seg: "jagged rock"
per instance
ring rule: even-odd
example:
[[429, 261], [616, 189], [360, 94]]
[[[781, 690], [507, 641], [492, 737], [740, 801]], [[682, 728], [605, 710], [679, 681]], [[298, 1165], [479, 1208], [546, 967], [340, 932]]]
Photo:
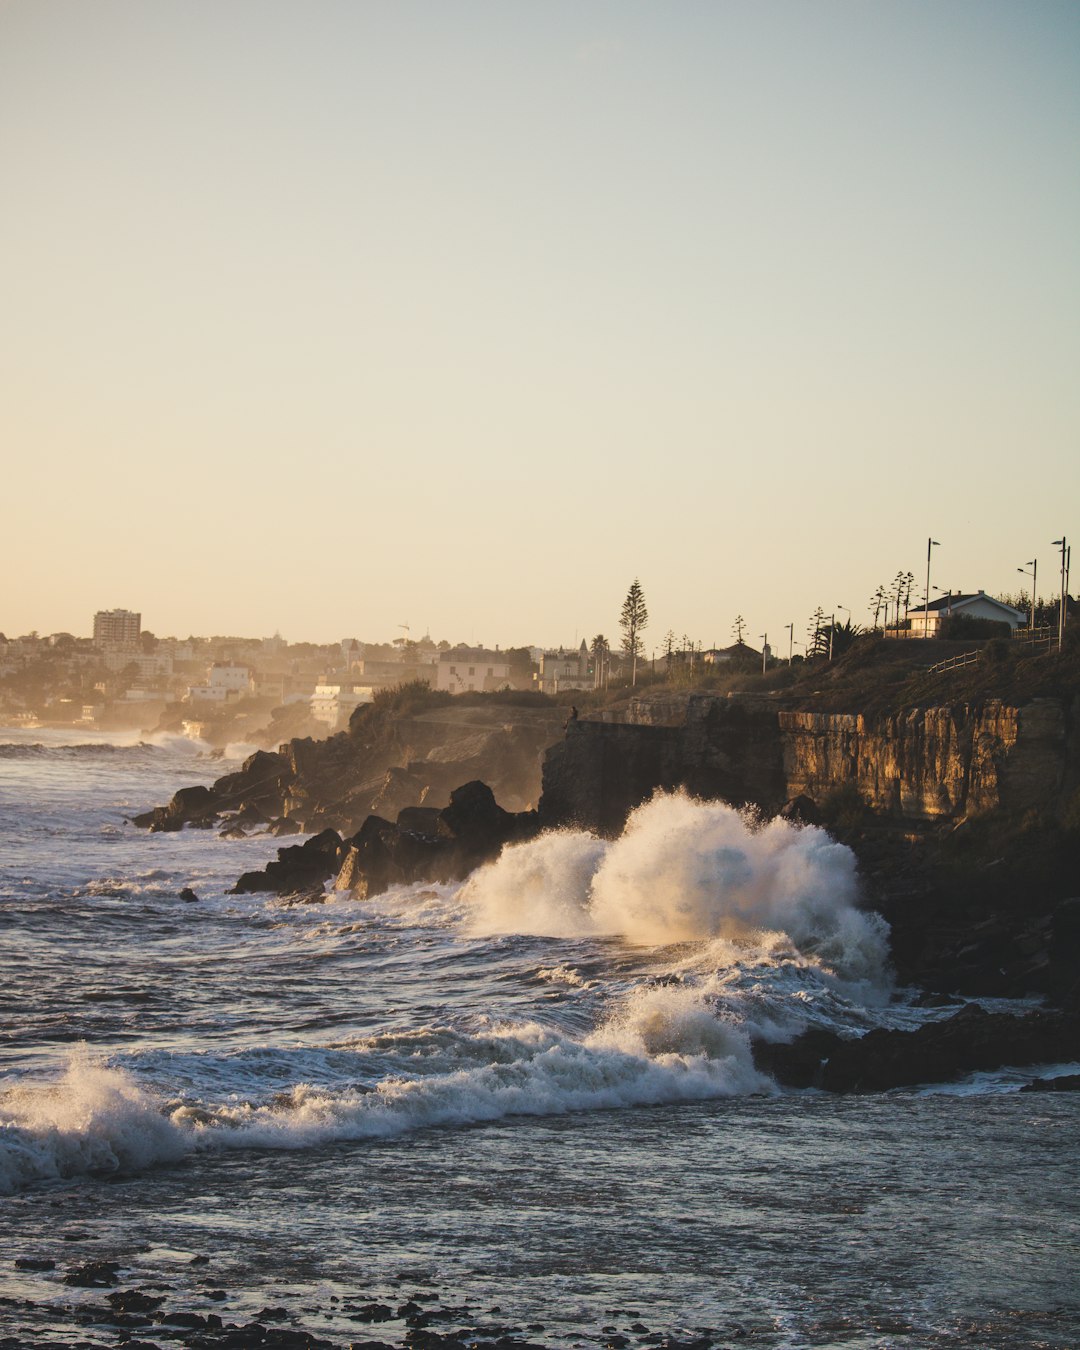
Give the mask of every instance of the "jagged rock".
[[381, 893], [391, 885], [418, 882], [442, 882], [462, 878], [480, 864], [497, 856], [506, 843], [530, 837], [538, 831], [536, 813], [510, 813], [499, 807], [489, 786], [476, 780], [452, 791], [450, 804], [440, 811], [414, 807], [401, 812], [396, 825], [379, 816], [370, 815], [358, 833], [346, 842], [344, 859], [335, 883], [337, 890], [347, 890], [365, 898]]
[[440, 812], [439, 808], [424, 806], [411, 806], [399, 811], [396, 822], [399, 829], [427, 837], [434, 838], [438, 836]]
[[134, 823], [141, 828], [148, 828], [152, 832], [177, 832], [186, 824], [210, 826], [217, 817], [217, 797], [215, 791], [202, 785], [195, 785], [177, 791], [167, 806], [155, 808], [149, 812], [138, 815], [133, 818]]
[[320, 884], [335, 874], [340, 864], [342, 848], [342, 842], [336, 831], [328, 829], [298, 845], [278, 849], [278, 859], [269, 863], [262, 871], [243, 873], [229, 893], [236, 894], [269, 891], [284, 895], [303, 891]]
[[822, 816], [816, 802], [811, 798], [805, 795], [800, 795], [789, 799], [784, 803], [779, 812], [780, 817], [800, 824], [813, 825], [822, 825]]
[[1066, 1062], [1080, 1057], [1080, 1019], [1055, 1011], [1038, 1011], [1022, 1016], [988, 1012], [973, 1003], [947, 1019], [926, 1024], [913, 1031], [876, 1029], [859, 1038], [843, 1038], [830, 1032], [810, 1031], [785, 1046], [755, 1045], [755, 1061], [788, 1087], [820, 1086], [832, 1092], [873, 1092], [922, 1083], [951, 1081], [973, 1071], [1041, 1063]]
[[1055, 1078], [1038, 1078], [1020, 1088], [1020, 1092], [1075, 1092], [1080, 1091], [1080, 1074], [1073, 1074], [1059, 1076]]

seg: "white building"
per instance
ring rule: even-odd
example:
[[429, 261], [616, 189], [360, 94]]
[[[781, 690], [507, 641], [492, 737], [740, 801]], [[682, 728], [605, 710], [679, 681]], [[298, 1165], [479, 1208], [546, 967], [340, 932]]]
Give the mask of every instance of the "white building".
[[317, 685], [310, 701], [311, 713], [313, 718], [335, 729], [349, 718], [357, 706], [374, 701], [374, 691], [372, 687], [322, 683]]
[[458, 647], [441, 653], [436, 669], [436, 680], [435, 687], [456, 694], [472, 691], [496, 691], [510, 686], [510, 666], [505, 653], [481, 648]]
[[111, 611], [100, 611], [95, 613], [93, 621], [93, 642], [99, 645], [117, 645], [134, 646], [138, 644], [141, 631], [141, 613], [118, 609]]
[[247, 692], [250, 684], [251, 672], [249, 666], [225, 662], [213, 662], [207, 673], [207, 683], [211, 688], [222, 689], [232, 692], [242, 691]]
[[590, 666], [590, 654], [586, 643], [582, 641], [578, 650], [561, 648], [542, 652], [539, 660], [538, 687], [542, 693], [553, 695], [562, 690], [586, 690], [594, 688], [594, 681]]
[[934, 638], [949, 618], [961, 616], [1007, 623], [1013, 631], [1027, 624], [1029, 615], [979, 591], [973, 594], [948, 595], [922, 608], [909, 610], [910, 636]]

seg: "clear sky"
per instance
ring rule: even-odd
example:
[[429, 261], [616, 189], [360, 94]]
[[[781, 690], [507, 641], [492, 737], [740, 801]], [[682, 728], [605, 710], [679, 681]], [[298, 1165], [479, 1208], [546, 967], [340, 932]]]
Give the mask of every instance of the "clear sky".
[[668, 630], [724, 645], [740, 612], [751, 641], [842, 603], [862, 622], [874, 586], [910, 568], [923, 584], [927, 536], [938, 538], [932, 581], [956, 589], [1011, 589], [1031, 557], [1051, 585], [1056, 537], [1080, 534], [1080, 6], [1073, 0], [845, 2], [825, 0], [0, 0], [0, 443], [3, 447], [0, 632], [89, 632], [94, 609], [131, 607], [156, 634], [281, 632], [291, 640], [391, 639], [404, 623], [454, 641], [555, 644], [617, 631], [620, 602], [637, 575], [649, 606], [648, 648]]

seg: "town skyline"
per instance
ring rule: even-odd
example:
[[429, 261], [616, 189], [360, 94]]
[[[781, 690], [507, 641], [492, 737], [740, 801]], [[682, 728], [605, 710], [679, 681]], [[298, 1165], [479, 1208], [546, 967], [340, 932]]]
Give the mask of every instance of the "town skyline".
[[718, 641], [739, 611], [755, 637], [837, 603], [859, 614], [876, 585], [909, 568], [921, 582], [925, 537], [937, 539], [932, 580], [960, 589], [1010, 590], [1018, 567], [1038, 556], [1042, 581], [1080, 491], [1080, 187], [1074, 165], [1080, 134], [1080, 8], [1054, 0], [972, 7], [745, 0], [662, 9], [641, 0], [511, 7], [475, 0], [209, 6], [117, 0], [13, 0], [0, 8], [0, 158], [8, 191], [0, 231], [0, 355], [7, 379], [0, 420], [9, 508], [0, 537], [0, 630], [75, 631], [101, 603], [140, 606], [163, 632], [285, 631], [298, 640], [439, 626], [465, 640], [554, 643], [613, 629], [630, 579], [641, 577], [655, 626]]

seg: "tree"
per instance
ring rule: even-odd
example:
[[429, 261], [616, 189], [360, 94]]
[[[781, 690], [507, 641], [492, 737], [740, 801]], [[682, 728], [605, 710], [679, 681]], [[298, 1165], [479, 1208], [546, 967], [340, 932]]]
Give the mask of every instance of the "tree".
[[676, 638], [673, 630], [669, 629], [665, 635], [663, 642], [663, 648], [665, 653], [667, 668], [670, 670], [673, 660], [673, 655], [676, 645]]
[[876, 630], [879, 624], [879, 620], [883, 610], [886, 606], [887, 600], [887, 594], [883, 584], [879, 584], [876, 590], [870, 599], [870, 608], [873, 613], [873, 628]]
[[818, 606], [811, 618], [807, 628], [807, 654], [812, 657], [828, 655], [829, 639], [829, 626], [826, 622], [826, 617], [822, 608]]
[[632, 684], [636, 684], [636, 673], [637, 659], [643, 653], [642, 632], [648, 624], [648, 613], [642, 588], [636, 577], [629, 588], [621, 610], [620, 625], [623, 631], [623, 650], [632, 661]]
[[732, 627], [732, 633], [735, 638], [736, 645], [740, 646], [745, 645], [744, 635], [746, 624], [743, 617], [740, 613], [736, 618]]
[[603, 634], [597, 634], [593, 639], [590, 645], [590, 652], [592, 660], [594, 688], [603, 687], [605, 672], [611, 645]]

